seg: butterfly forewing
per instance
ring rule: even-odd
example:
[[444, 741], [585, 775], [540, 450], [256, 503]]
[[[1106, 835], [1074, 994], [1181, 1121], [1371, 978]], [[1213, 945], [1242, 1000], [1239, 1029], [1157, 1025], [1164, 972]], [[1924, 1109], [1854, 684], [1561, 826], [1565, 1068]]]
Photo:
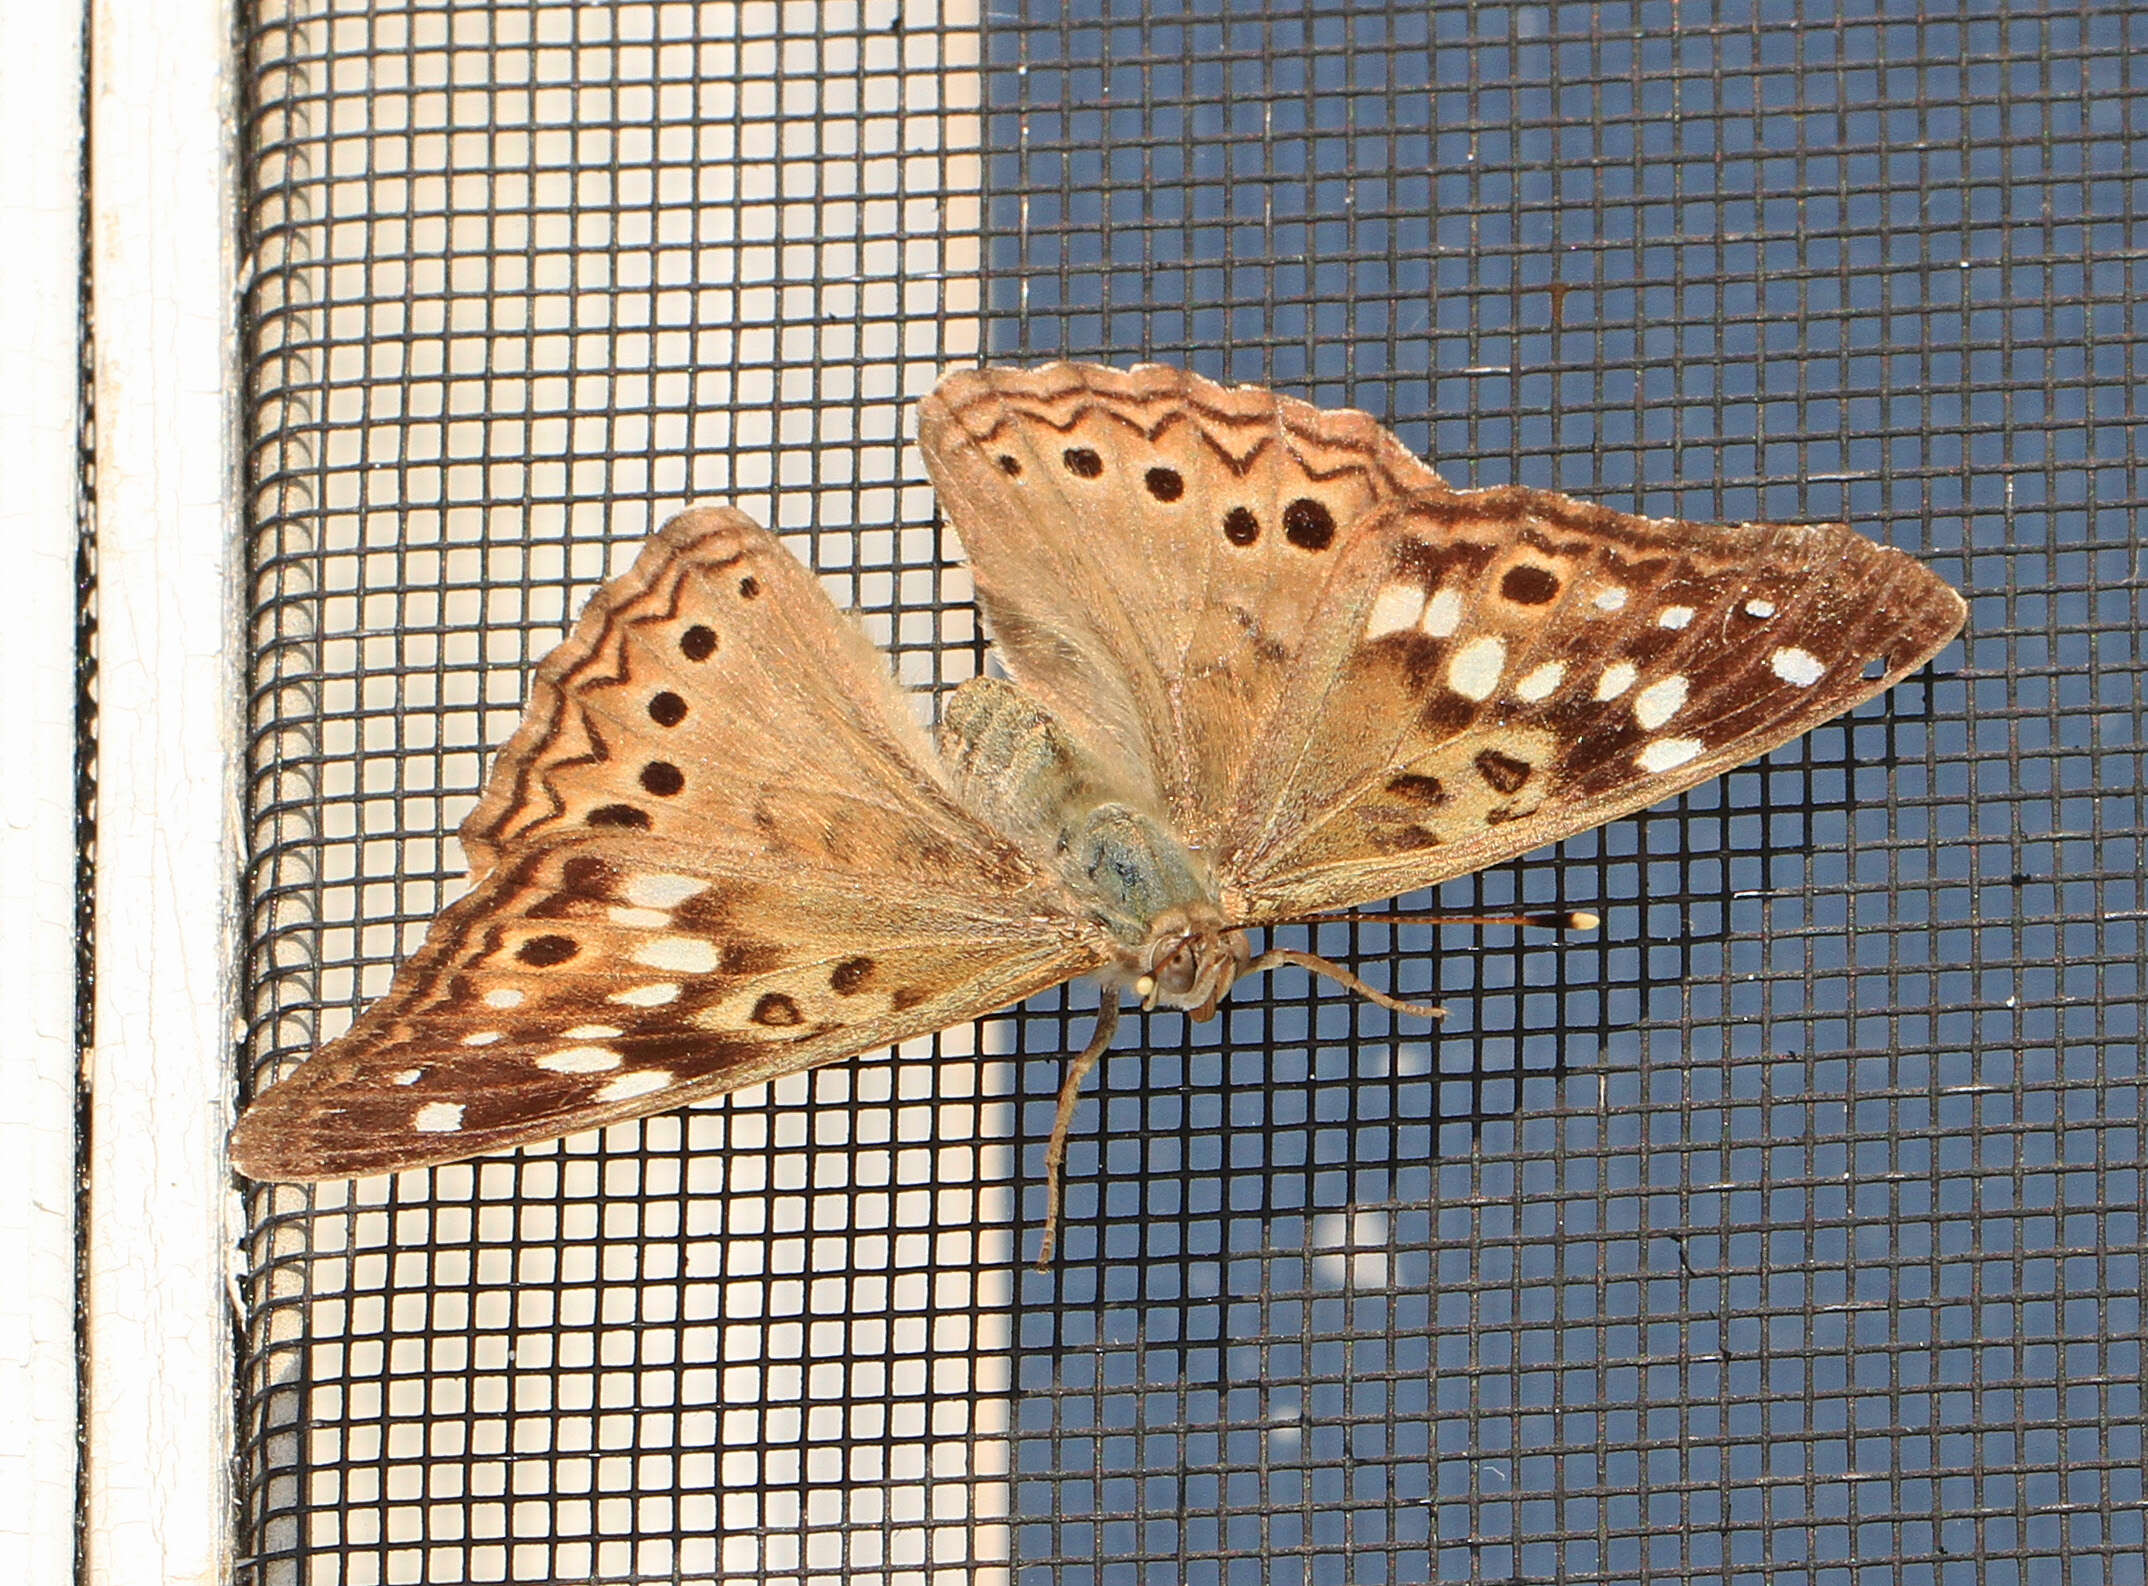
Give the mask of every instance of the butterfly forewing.
[[1273, 921], [1367, 902], [1484, 867], [1658, 801], [1778, 746], [1882, 691], [1931, 658], [1962, 625], [1960, 597], [1919, 563], [1840, 526], [1706, 525], [1623, 516], [1546, 493], [1505, 489], [1407, 499], [1365, 522], [1340, 553], [1283, 698], [1247, 766], [1216, 856], [1233, 917]]
[[426, 1165], [641, 1115], [961, 1022], [1096, 966], [1096, 932], [1055, 881], [953, 799], [876, 653], [773, 537], [734, 512], [698, 512], [673, 520], [588, 608], [572, 636], [538, 668], [527, 720], [503, 751], [463, 835], [480, 881], [441, 915], [380, 1003], [251, 1107], [232, 1140], [235, 1164], [256, 1178], [309, 1179]]
[[1225, 388], [1180, 370], [1148, 365], [1127, 372], [1063, 363], [1032, 371], [984, 370], [952, 375], [920, 405], [919, 440], [949, 521], [966, 550], [986, 620], [1008, 672], [1127, 780], [1136, 794], [1197, 846], [1213, 837], [1263, 723], [1274, 709], [1318, 610], [1334, 550], [1369, 510], [1411, 492], [1444, 492], [1440, 479], [1362, 412], [1321, 410], [1255, 387]]
[[646, 837], [576, 836], [520, 850], [437, 920], [385, 999], [249, 1109], [232, 1145], [242, 1171], [274, 1180], [340, 1177], [446, 1161], [651, 1113], [965, 1021], [1093, 967], [1076, 923], [1000, 900], [897, 879], [864, 889], [827, 870], [718, 858]]

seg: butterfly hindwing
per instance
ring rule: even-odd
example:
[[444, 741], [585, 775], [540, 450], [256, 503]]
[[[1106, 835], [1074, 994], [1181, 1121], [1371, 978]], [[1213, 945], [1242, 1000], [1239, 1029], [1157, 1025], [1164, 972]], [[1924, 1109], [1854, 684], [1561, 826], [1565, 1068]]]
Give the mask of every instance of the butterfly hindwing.
[[1254, 387], [1225, 388], [1181, 370], [1151, 365], [1125, 371], [1058, 363], [1034, 371], [990, 369], [951, 374], [920, 406], [919, 441], [949, 523], [963, 544], [997, 651], [1011, 675], [1189, 842], [1205, 844], [1222, 819], [1260, 725], [1274, 709], [1318, 607], [1335, 548], [1370, 509], [1408, 493], [1443, 493], [1441, 480], [1364, 413], [1321, 409]]
[[526, 721], [502, 752], [463, 834], [478, 885], [439, 916], [382, 1001], [252, 1106], [232, 1139], [235, 1164], [256, 1178], [311, 1179], [425, 1165], [646, 1114], [970, 1019], [1096, 966], [1095, 933], [1057, 882], [955, 800], [877, 654], [773, 536], [736, 513], [714, 510], [675, 518], [589, 606], [573, 634], [538, 668]]
[[475, 873], [513, 846], [582, 830], [652, 836], [867, 875], [927, 872], [944, 861], [958, 866], [951, 879], [1015, 893], [1035, 878], [1033, 868], [949, 795], [932, 749], [868, 637], [835, 610], [815, 578], [773, 535], [736, 510], [708, 508], [674, 517], [651, 539], [632, 567], [593, 596], [573, 634], [538, 664], [521, 725], [500, 751], [482, 797], [459, 832]]

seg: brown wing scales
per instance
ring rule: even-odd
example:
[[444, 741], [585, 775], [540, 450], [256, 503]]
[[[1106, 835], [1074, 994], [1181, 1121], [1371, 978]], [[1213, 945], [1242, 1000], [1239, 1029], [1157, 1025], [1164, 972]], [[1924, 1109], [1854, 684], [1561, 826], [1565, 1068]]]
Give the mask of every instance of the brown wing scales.
[[1154, 809], [1197, 846], [1213, 835], [1252, 743], [1281, 695], [1340, 545], [1368, 510], [1410, 492], [1440, 494], [1445, 485], [1364, 413], [1321, 409], [1253, 387], [1227, 388], [1177, 369], [1149, 366], [1123, 371], [1060, 363], [1033, 371], [985, 370], [950, 375], [920, 406], [919, 441], [949, 520], [968, 554], [983, 611], [1008, 672], [1130, 783]]
[[351, 1027], [254, 1102], [232, 1137], [234, 1164], [256, 1178], [311, 1179], [428, 1165], [646, 1114], [965, 1021], [1096, 966], [1106, 948], [1061, 885], [955, 800], [876, 652], [831, 606], [812, 576], [750, 519], [720, 510], [675, 518], [589, 606], [572, 636], [538, 667], [526, 721], [500, 753], [483, 798], [462, 830], [478, 885], [439, 916], [386, 995]]
[[1882, 691], [1930, 659], [1961, 627], [1961, 599], [1922, 564], [1840, 526], [1703, 525], [1626, 517], [1545, 493], [1510, 489], [1406, 500], [1367, 523], [1343, 554], [1279, 712], [1248, 763], [1218, 855], [1228, 893], [1249, 919], [1282, 919], [1366, 902], [1475, 870], [1661, 800], [1782, 744]]

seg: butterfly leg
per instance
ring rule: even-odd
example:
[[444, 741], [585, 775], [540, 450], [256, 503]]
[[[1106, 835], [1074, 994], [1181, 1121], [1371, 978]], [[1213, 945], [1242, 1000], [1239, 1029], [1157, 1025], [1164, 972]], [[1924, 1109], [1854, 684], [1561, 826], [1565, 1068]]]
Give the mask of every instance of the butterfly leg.
[[1353, 992], [1388, 1010], [1430, 1019], [1445, 1019], [1448, 1010], [1435, 1005], [1417, 1004], [1395, 998], [1374, 988], [1340, 965], [1314, 954], [1279, 948], [1270, 948], [1249, 964], [1243, 973], [1249, 976], [1269, 970], [1280, 964], [1294, 964], [1316, 975], [1331, 979]]
[[1057, 1112], [1046, 1155], [1047, 1189], [1047, 1212], [1042, 1244], [1034, 1267], [1040, 1271], [1050, 1270], [1062, 1204], [1062, 1170], [1071, 1120], [1082, 1083], [1110, 1045], [1118, 1023], [1120, 1008], [1116, 988], [1107, 985], [1094, 1031], [1084, 1050], [1068, 1064], [1057, 1099]]

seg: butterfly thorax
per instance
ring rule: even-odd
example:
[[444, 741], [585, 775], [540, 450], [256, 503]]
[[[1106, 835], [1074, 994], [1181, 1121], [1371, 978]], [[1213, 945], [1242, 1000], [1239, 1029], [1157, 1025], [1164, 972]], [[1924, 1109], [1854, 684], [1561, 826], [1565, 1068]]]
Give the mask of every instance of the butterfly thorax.
[[1190, 1009], [1205, 1019], [1252, 958], [1245, 932], [1229, 928], [1210, 865], [1145, 808], [1130, 778], [1111, 776], [1102, 758], [1080, 745], [1046, 709], [1010, 681], [976, 678], [951, 695], [942, 722], [942, 752], [962, 799], [1034, 856], [1049, 863], [1114, 944], [1113, 963], [1105, 978], [1136, 993], [1146, 1005]]

